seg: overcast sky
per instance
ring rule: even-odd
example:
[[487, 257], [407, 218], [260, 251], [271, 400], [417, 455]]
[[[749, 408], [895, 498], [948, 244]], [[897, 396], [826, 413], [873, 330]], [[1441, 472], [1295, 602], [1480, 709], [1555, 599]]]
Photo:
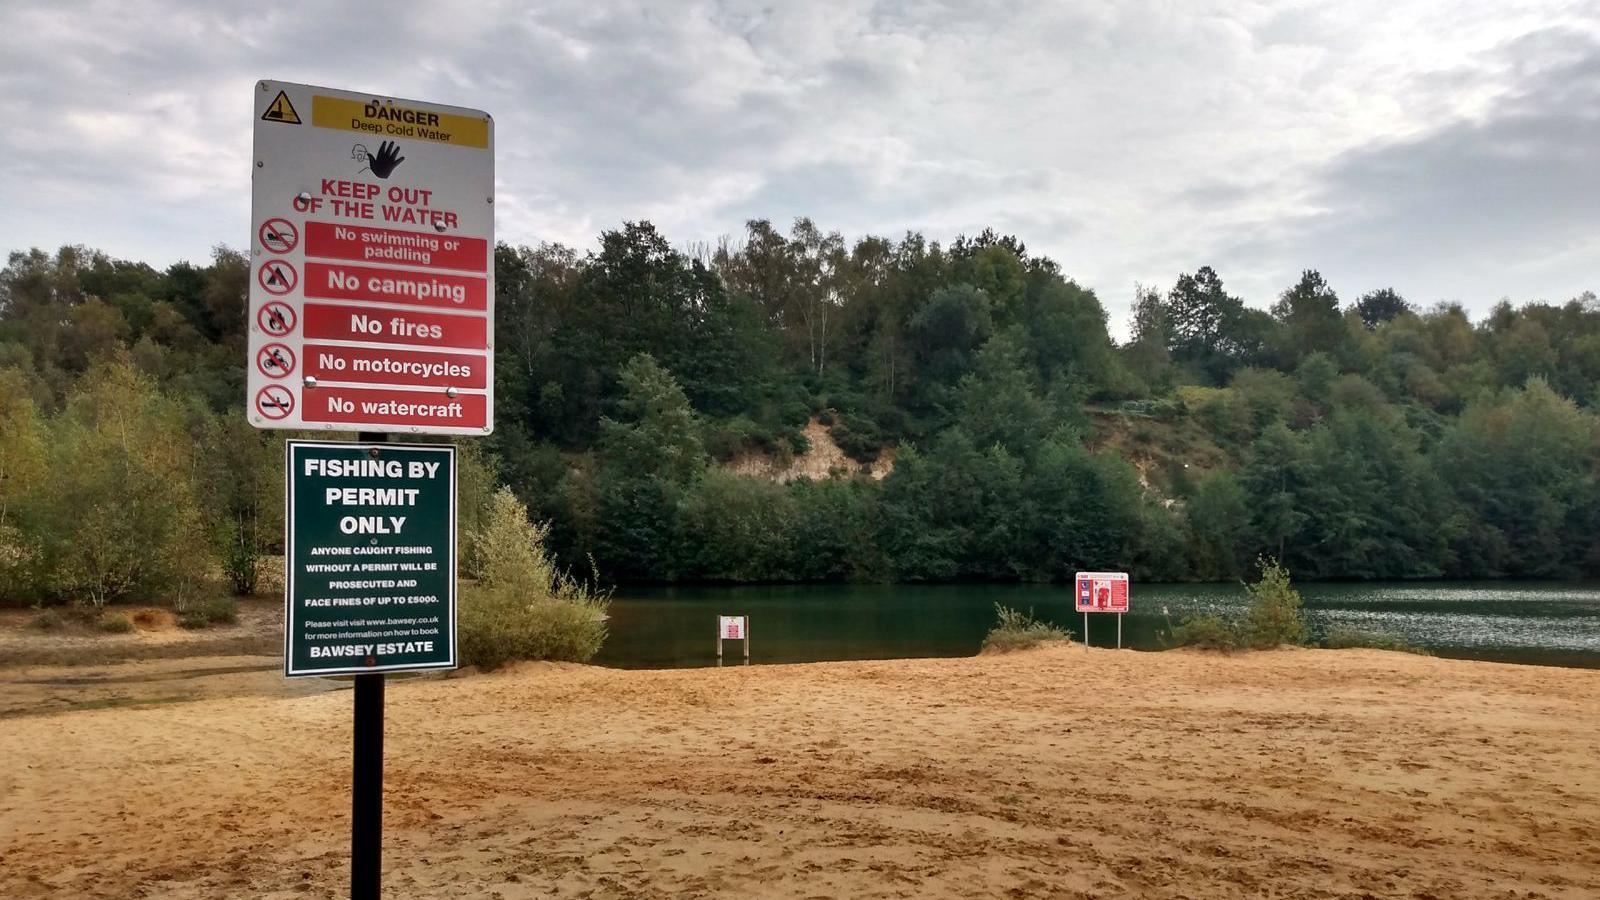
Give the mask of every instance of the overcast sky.
[[1391, 284], [1416, 303], [1457, 300], [1479, 313], [1499, 299], [1560, 301], [1600, 286], [1600, 1], [1441, 0], [1437, 2], [954, 2], [622, 3], [262, 2], [0, 2], [0, 251], [78, 243], [157, 265], [206, 258], [214, 244], [248, 245], [252, 85], [264, 77], [485, 108], [497, 117], [498, 233], [502, 241], [593, 246], [598, 231], [649, 218], [680, 248], [740, 233], [750, 217], [786, 224], [800, 214], [849, 237], [916, 230], [941, 241], [988, 226], [1015, 234], [1099, 294], [1122, 335], [1135, 281], [1167, 287], [1178, 273], [1211, 264], [1233, 291], [1264, 307], [1306, 267], [1319, 268], [1345, 299]]

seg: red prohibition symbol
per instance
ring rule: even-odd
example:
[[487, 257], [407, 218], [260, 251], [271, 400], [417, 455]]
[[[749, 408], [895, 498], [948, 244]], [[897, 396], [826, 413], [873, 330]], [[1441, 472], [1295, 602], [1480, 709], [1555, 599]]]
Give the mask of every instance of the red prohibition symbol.
[[295, 404], [294, 395], [286, 388], [279, 385], [268, 385], [257, 392], [255, 399], [255, 407], [260, 414], [268, 419], [279, 420], [286, 418], [293, 411]]
[[299, 240], [299, 230], [288, 220], [281, 218], [272, 218], [265, 221], [258, 230], [258, 236], [263, 247], [269, 251], [278, 254], [288, 253], [296, 248]]
[[256, 357], [258, 368], [262, 374], [272, 378], [283, 378], [293, 373], [296, 363], [294, 351], [286, 345], [279, 343], [272, 343], [261, 348]]
[[272, 294], [281, 296], [294, 290], [298, 282], [298, 275], [292, 264], [279, 260], [272, 260], [263, 264], [258, 271], [258, 281], [263, 289]]
[[257, 317], [258, 326], [267, 334], [276, 337], [280, 337], [291, 333], [297, 325], [297, 317], [295, 311], [285, 303], [279, 302], [268, 302], [259, 311]]

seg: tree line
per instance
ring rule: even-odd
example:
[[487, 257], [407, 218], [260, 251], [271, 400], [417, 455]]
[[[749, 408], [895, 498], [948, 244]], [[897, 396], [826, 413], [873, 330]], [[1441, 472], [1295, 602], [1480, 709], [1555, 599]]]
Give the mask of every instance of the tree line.
[[[469, 527], [502, 482], [549, 528], [547, 544], [560, 567], [605, 581], [1053, 580], [1082, 568], [1123, 567], [1146, 579], [1234, 579], [1259, 555], [1275, 556], [1302, 578], [1573, 577], [1598, 572], [1595, 403], [1600, 400], [1600, 308], [1592, 293], [1559, 303], [1499, 304], [1478, 322], [1453, 303], [1421, 307], [1382, 287], [1346, 301], [1312, 269], [1265, 306], [1244, 302], [1209, 266], [1177, 275], [1170, 288], [1137, 287], [1128, 342], [1113, 341], [1100, 299], [1015, 238], [988, 232], [942, 245], [915, 233], [850, 241], [801, 218], [786, 233], [763, 220], [715, 246], [678, 249], [646, 222], [606, 232], [588, 253], [557, 245], [496, 247], [496, 433], [471, 445], [462, 519]], [[0, 277], [0, 597], [12, 603], [170, 595], [209, 573], [249, 591], [263, 557], [281, 551], [281, 435], [253, 431], [243, 420], [248, 259], [222, 247], [206, 265], [151, 266], [73, 247], [12, 253]], [[731, 464], [754, 455], [781, 463], [806, 452], [812, 420], [849, 456], [882, 470], [782, 482], [737, 472]]]

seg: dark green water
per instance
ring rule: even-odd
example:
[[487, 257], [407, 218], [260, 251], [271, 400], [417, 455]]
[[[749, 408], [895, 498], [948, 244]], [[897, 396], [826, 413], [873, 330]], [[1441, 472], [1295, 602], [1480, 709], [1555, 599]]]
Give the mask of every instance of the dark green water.
[[[618, 667], [643, 668], [713, 665], [716, 615], [750, 615], [752, 662], [766, 663], [972, 655], [993, 623], [995, 603], [1035, 612], [1039, 617], [1081, 632], [1083, 617], [1073, 611], [1071, 587], [1060, 585], [782, 585], [778, 586], [692, 587], [624, 590], [612, 599], [610, 636], [595, 662]], [[1336, 625], [1390, 633], [1441, 656], [1600, 668], [1600, 583], [1410, 582], [1299, 584], [1315, 636]], [[1190, 614], [1237, 611], [1245, 605], [1245, 593], [1239, 585], [1133, 585], [1131, 612], [1123, 620], [1123, 645], [1137, 649], [1161, 649], [1159, 631], [1167, 627], [1163, 606], [1175, 621]], [[1090, 615], [1090, 643], [1110, 648], [1116, 642], [1116, 616]], [[741, 645], [731, 641], [725, 648], [728, 661], [740, 662]]]

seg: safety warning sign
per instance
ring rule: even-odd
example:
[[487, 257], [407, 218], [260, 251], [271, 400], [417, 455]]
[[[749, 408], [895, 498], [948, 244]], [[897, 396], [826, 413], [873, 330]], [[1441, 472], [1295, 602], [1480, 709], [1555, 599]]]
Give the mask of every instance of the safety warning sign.
[[265, 81], [255, 84], [251, 302], [247, 416], [255, 427], [481, 435], [493, 428], [494, 182], [494, 121], [482, 111], [304, 85]]

